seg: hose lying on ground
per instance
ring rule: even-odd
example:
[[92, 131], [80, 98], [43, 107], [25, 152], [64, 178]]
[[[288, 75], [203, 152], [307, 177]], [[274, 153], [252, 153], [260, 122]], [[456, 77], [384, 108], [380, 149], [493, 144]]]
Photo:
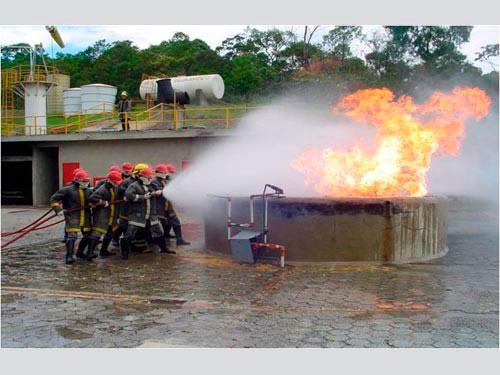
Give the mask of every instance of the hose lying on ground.
[[[42, 226], [44, 224], [50, 220], [58, 216], [55, 212], [51, 217], [45, 218], [49, 213], [54, 212], [50, 209], [40, 217], [31, 223], [13, 232], [2, 232], [0, 237], [6, 237], [14, 235], [19, 233], [19, 235], [1, 246], [1, 249], [4, 249], [11, 244], [15, 242], [29, 233], [56, 225], [65, 221], [65, 219], [52, 223]], [[82, 209], [79, 207], [68, 211], [64, 210], [65, 215]], [[119, 200], [111, 203], [111, 205], [119, 203], [124, 200]]]

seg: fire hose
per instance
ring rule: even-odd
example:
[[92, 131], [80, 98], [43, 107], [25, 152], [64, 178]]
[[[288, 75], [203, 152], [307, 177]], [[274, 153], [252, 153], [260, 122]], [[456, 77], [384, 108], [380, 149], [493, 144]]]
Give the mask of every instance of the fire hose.
[[[58, 224], [63, 222], [67, 219], [65, 218], [56, 222], [41, 226], [59, 215], [55, 214], [55, 213], [47, 218], [44, 218], [52, 212], [52, 209], [50, 209], [40, 217], [31, 223], [23, 227], [16, 231], [12, 232], [2, 232], [0, 237], [6, 237], [18, 234], [20, 234], [11, 240], [4, 244], [2, 244], [1, 248], [4, 249], [8, 246], [31, 232], [47, 228]], [[78, 207], [71, 210], [63, 210], [64, 214], [67, 214], [78, 211], [82, 209], [82, 207]], [[124, 200], [118, 200], [109, 204], [114, 205], [123, 201]], [[85, 206], [85, 208], [89, 208], [89, 206]]]

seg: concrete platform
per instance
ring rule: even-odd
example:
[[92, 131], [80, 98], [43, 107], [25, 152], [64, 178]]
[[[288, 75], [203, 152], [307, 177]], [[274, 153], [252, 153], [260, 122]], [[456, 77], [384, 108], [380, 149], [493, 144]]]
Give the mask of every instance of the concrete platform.
[[[391, 198], [369, 199], [352, 198], [338, 199], [310, 198], [286, 198], [276, 199], [269, 202], [269, 242], [286, 245], [286, 262], [361, 262], [402, 263], [417, 262], [443, 256], [447, 251], [446, 241], [448, 204], [447, 198], [442, 196], [430, 196], [419, 198]], [[207, 200], [207, 207], [205, 215], [205, 239], [207, 249], [230, 254], [230, 247], [227, 238], [226, 215], [226, 200], [212, 197]], [[233, 198], [232, 203], [232, 220], [238, 222], [249, 222], [249, 207], [248, 198]], [[255, 206], [256, 228], [260, 230], [262, 223], [262, 203], [257, 200]], [[233, 234], [237, 233], [237, 229], [233, 229]]]

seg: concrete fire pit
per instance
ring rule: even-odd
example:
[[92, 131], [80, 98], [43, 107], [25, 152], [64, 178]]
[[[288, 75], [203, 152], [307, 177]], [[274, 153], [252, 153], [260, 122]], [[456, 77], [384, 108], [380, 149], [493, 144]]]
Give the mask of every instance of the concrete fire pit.
[[[282, 198], [269, 200], [269, 242], [286, 245], [286, 262], [369, 262], [402, 263], [423, 261], [443, 256], [446, 252], [448, 200], [442, 196], [429, 196], [416, 198], [344, 198], [340, 199], [316, 198]], [[232, 253], [227, 238], [226, 213], [226, 200], [210, 196], [207, 200], [205, 216], [205, 239], [207, 250], [228, 254]], [[248, 198], [234, 197], [232, 201], [232, 220], [236, 222], [249, 222], [249, 205]], [[260, 230], [262, 223], [262, 201], [256, 198], [255, 207], [256, 230]], [[236, 234], [238, 229], [233, 228], [231, 233]]]

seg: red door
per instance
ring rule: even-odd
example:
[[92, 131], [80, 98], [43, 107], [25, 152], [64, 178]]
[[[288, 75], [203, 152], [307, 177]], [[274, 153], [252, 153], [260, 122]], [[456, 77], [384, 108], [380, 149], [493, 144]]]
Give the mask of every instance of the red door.
[[80, 163], [78, 162], [71, 162], [69, 163], [62, 163], [62, 175], [63, 185], [67, 184], [73, 180], [73, 171], [78, 168], [80, 168]]

